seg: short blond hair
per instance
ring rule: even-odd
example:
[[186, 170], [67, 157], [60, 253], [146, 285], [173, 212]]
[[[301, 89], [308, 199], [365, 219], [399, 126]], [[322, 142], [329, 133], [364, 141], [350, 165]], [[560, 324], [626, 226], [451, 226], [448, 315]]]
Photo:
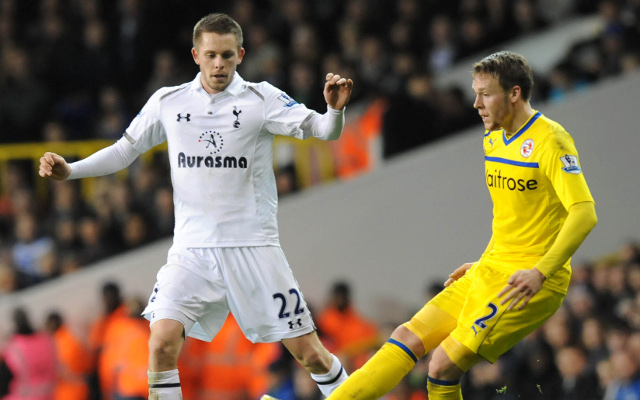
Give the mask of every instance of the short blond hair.
[[242, 29], [238, 23], [232, 18], [226, 14], [220, 13], [212, 13], [200, 19], [194, 28], [192, 41], [194, 47], [197, 47], [203, 32], [211, 32], [219, 34], [233, 34], [236, 38], [238, 49], [242, 48], [243, 42], [243, 36]]

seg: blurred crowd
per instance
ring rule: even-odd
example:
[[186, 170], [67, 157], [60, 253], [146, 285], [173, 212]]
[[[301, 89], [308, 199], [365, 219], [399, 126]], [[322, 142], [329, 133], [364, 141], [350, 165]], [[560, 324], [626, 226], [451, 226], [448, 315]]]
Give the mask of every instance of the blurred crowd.
[[[173, 0], [0, 0], [0, 143], [53, 142], [94, 139], [117, 140], [149, 96], [158, 88], [190, 81], [197, 71], [190, 54], [192, 27], [201, 16], [214, 11], [228, 12], [243, 25], [247, 55], [238, 70], [249, 81], [268, 80], [308, 107], [323, 111], [322, 85], [324, 72], [333, 71], [352, 77], [356, 83], [342, 139], [331, 144], [334, 177], [346, 179], [371, 169], [376, 160], [375, 147], [385, 160], [480, 122], [460, 87], [439, 88], [433, 81], [462, 59], [499, 49], [502, 42], [539, 32], [572, 17], [599, 15], [604, 25], [601, 33], [577, 43], [547, 76], [536, 77], [534, 102], [562, 101], [568, 93], [585, 88], [597, 80], [637, 69], [640, 64], [640, 0], [515, 0], [459, 0], [455, 1], [393, 0], [243, 0], [211, 3], [204, 0], [191, 0], [188, 7]], [[126, 176], [100, 178], [89, 195], [75, 182], [47, 182], [46, 190], [38, 190], [32, 159], [8, 161], [0, 171], [0, 295], [80, 269], [105, 257], [171, 234], [173, 222], [170, 185], [166, 157], [156, 157], [151, 164], [134, 163]], [[308, 182], [301, 184], [293, 152], [284, 145], [276, 154], [278, 192], [283, 196], [322, 181], [313, 170]], [[303, 158], [311, 163], [319, 158], [312, 154]]]
[[[640, 245], [630, 241], [613, 254], [594, 260], [575, 264], [567, 298], [557, 313], [492, 365], [486, 362], [473, 367], [463, 379], [462, 389], [465, 400], [553, 399], [558, 400], [640, 400]], [[148, 322], [139, 315], [144, 305], [140, 299], [121, 292], [117, 282], [105, 282], [100, 293], [103, 310], [83, 333], [66, 324], [64, 316], [54, 310], [40, 324], [32, 324], [25, 309], [15, 309], [13, 334], [0, 340], [0, 399], [7, 390], [16, 390], [21, 385], [53, 395], [52, 400], [145, 400], [147, 395]], [[321, 400], [322, 396], [309, 374], [301, 368], [280, 343], [250, 344], [231, 315], [212, 343], [187, 338], [179, 362], [180, 378], [185, 400], [251, 400], [267, 393], [281, 400]], [[363, 316], [353, 298], [353, 287], [349, 281], [335, 281], [318, 308], [311, 304], [319, 335], [326, 347], [339, 357], [349, 373], [362, 366], [390, 335], [395, 326], [415, 312], [411, 309], [398, 313], [398, 321], [375, 321]], [[426, 383], [429, 355], [420, 360], [408, 375], [384, 400], [427, 400]], [[426, 302], [443, 288], [442, 280], [427, 283], [422, 301]], [[22, 354], [29, 362], [17, 363], [15, 354]]]
[[[381, 135], [385, 159], [477, 123], [477, 117], [458, 86], [437, 90], [432, 80], [460, 60], [498, 46], [502, 42], [539, 31], [568, 17], [599, 13], [606, 24], [600, 36], [577, 44], [547, 77], [539, 77], [535, 99], [559, 101], [570, 91], [580, 89], [601, 78], [638, 68], [640, 1], [544, 1], [464, 0], [445, 2], [409, 0], [373, 0], [325, 1], [277, 0], [217, 2], [215, 10], [206, 1], [193, 1], [188, 8], [175, 1], [25, 0], [0, 0], [0, 142], [47, 142], [94, 139], [118, 139], [132, 118], [156, 89], [190, 80], [197, 71], [188, 53], [192, 26], [202, 15], [214, 11], [229, 12], [244, 28], [247, 56], [238, 71], [249, 81], [268, 81], [285, 90], [298, 101], [322, 112], [321, 76], [329, 70], [353, 77], [357, 83], [352, 102], [362, 113], [346, 128], [344, 138], [334, 147], [337, 174], [345, 178], [370, 165], [368, 140]], [[0, 240], [0, 263], [3, 271], [17, 268], [16, 287], [24, 287], [97, 260], [106, 255], [167, 234], [169, 186], [164, 176], [142, 168], [125, 182], [115, 181], [116, 189], [96, 193], [92, 199], [80, 198], [76, 184], [52, 184], [46, 199], [32, 191], [34, 174], [29, 163], [12, 162], [4, 172], [0, 216], [3, 228]], [[297, 189], [295, 167], [290, 160], [282, 169], [277, 179], [283, 195]]]
[[[325, 106], [322, 96], [323, 75], [330, 70], [353, 78], [356, 82], [343, 137], [331, 146], [336, 178], [347, 178], [372, 168], [372, 142], [379, 141], [382, 159], [390, 158], [453, 134], [480, 121], [464, 94], [468, 87], [441, 87], [435, 84], [439, 75], [471, 55], [479, 58], [499, 48], [502, 42], [544, 31], [573, 17], [600, 15], [604, 29], [590, 38], [575, 44], [548, 74], [536, 76], [533, 104], [558, 101], [604, 78], [624, 74], [640, 68], [640, 0], [237, 0], [237, 1], [174, 0], [0, 0], [0, 145], [8, 143], [47, 142], [118, 138], [155, 89], [188, 81], [198, 72], [190, 56], [192, 27], [198, 19], [211, 12], [227, 12], [243, 26], [247, 56], [237, 70], [248, 81], [267, 81], [286, 91], [299, 102], [322, 112]], [[32, 159], [16, 159], [0, 167], [0, 296], [59, 277], [114, 255], [171, 235], [175, 223], [167, 160], [160, 155], [148, 163], [136, 161], [126, 174], [95, 179], [89, 196], [78, 181], [47, 182], [44, 192], [38, 186]], [[465, 379], [465, 400], [535, 398], [546, 393], [566, 393], [562, 399], [640, 399], [640, 274], [637, 245], [629, 244], [617, 256], [574, 267], [574, 279], [564, 307], [542, 327], [495, 364], [477, 366]], [[65, 330], [64, 316], [53, 312], [46, 325], [66, 369], [58, 379], [92, 399], [134, 398], [146, 390], [146, 322], [138, 317], [141, 301], [121, 298], [116, 284], [105, 285], [105, 317], [96, 324], [89, 339]], [[314, 386], [277, 345], [264, 345], [259, 351], [240, 336], [237, 326], [231, 318], [216, 343], [209, 345], [189, 340], [181, 370], [186, 398], [207, 398], [194, 393], [211, 382], [202, 378], [235, 371], [224, 381], [239, 385], [253, 399], [260, 391], [268, 391], [283, 400], [320, 398]], [[349, 287], [336, 285], [330, 293], [334, 321], [353, 317], [352, 325], [363, 330], [353, 336], [364, 340], [345, 344], [336, 335], [346, 332], [332, 328], [332, 319], [319, 323], [324, 340], [355, 369], [390, 333], [385, 326], [372, 326], [351, 307], [332, 305]], [[388, 398], [423, 400], [426, 362], [422, 361]], [[291, 156], [277, 157], [279, 193], [283, 196], [301, 189]], [[18, 309], [14, 319], [16, 331], [27, 336], [42, 333], [29, 323], [28, 315]], [[108, 321], [120, 320], [111, 330], [127, 329], [126, 342], [105, 344]], [[128, 349], [111, 360], [100, 360], [103, 348]], [[0, 366], [0, 385], [8, 370]], [[119, 359], [131, 355], [126, 366]]]

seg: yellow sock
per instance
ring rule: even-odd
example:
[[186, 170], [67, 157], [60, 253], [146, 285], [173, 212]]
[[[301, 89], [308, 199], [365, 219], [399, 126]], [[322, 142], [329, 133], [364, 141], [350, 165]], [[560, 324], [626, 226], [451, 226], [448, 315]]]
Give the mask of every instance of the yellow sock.
[[336, 400], [340, 399], [359, 400], [369, 400], [378, 399], [395, 387], [410, 371], [415, 365], [417, 358], [407, 346], [393, 339], [389, 339], [373, 357], [366, 362], [364, 366], [350, 375], [348, 379], [337, 388], [326, 400]]
[[462, 400], [462, 396], [460, 384], [460, 380], [454, 381], [443, 381], [428, 377], [427, 387], [429, 400]]

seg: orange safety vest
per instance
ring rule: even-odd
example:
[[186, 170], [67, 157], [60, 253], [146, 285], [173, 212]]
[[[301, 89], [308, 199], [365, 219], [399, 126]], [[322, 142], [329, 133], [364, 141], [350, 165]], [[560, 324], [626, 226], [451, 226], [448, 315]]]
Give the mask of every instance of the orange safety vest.
[[334, 153], [337, 175], [343, 179], [351, 178], [371, 170], [373, 166], [373, 158], [371, 152], [372, 142], [380, 136], [382, 128], [382, 118], [387, 106], [387, 101], [381, 98], [371, 102], [359, 117], [351, 121], [347, 120], [339, 141], [331, 143]]
[[56, 374], [56, 352], [54, 342], [50, 336], [40, 333], [28, 335], [15, 334], [5, 348], [3, 354], [5, 361], [13, 374], [13, 378], [9, 387], [9, 394], [2, 400], [52, 400]]
[[58, 367], [58, 376], [54, 392], [54, 400], [86, 400], [89, 394], [89, 390], [86, 379], [91, 369], [91, 361], [90, 354], [87, 347], [76, 338], [70, 330], [66, 326], [61, 326], [53, 335], [59, 362]]
[[127, 310], [125, 306], [121, 305], [112, 313], [97, 320], [93, 325], [90, 334], [89, 344], [91, 349], [97, 357], [95, 361], [99, 379], [100, 388], [104, 395], [106, 400], [111, 399], [115, 384], [115, 379], [113, 375], [114, 352], [106, 349], [118, 341], [114, 338], [118, 335], [112, 327], [120, 320], [127, 317]]
[[185, 343], [178, 362], [182, 391], [184, 399], [213, 400], [237, 400], [258, 398], [269, 389], [269, 366], [280, 354], [281, 350], [278, 343], [259, 343], [253, 344], [247, 340], [231, 314], [227, 320], [220, 331], [211, 343], [189, 338]]
[[363, 365], [370, 355], [366, 352], [378, 345], [378, 329], [375, 324], [357, 314], [352, 307], [348, 307], [343, 313], [334, 308], [328, 308], [321, 312], [316, 320], [327, 346], [332, 352], [339, 353], [342, 357], [346, 357], [350, 364], [348, 369], [356, 369]]
[[148, 395], [148, 378], [147, 374], [149, 354], [148, 343], [150, 335], [149, 323], [146, 319], [128, 317], [118, 321], [116, 328], [120, 336], [116, 345], [114, 357], [115, 361], [114, 368], [115, 388], [115, 392], [122, 397], [141, 397], [146, 398]]

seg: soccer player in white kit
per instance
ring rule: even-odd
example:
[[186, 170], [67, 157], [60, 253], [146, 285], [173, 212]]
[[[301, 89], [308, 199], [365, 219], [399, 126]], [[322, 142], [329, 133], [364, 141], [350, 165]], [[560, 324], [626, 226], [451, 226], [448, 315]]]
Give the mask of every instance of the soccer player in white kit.
[[166, 264], [161, 268], [144, 314], [151, 322], [149, 372], [149, 400], [182, 399], [177, 366], [177, 360], [186, 335], [210, 341], [217, 333], [231, 311], [247, 338], [254, 342], [280, 341], [313, 377], [325, 397], [347, 378], [341, 364], [319, 341], [310, 312], [279, 244], [276, 216], [277, 194], [273, 168], [273, 139], [275, 134], [304, 138], [315, 137], [325, 140], [335, 140], [340, 136], [344, 123], [344, 108], [350, 99], [353, 81], [328, 72], [324, 89], [324, 96], [328, 106], [326, 113], [320, 114], [295, 101], [269, 83], [251, 83], [243, 80], [236, 71], [244, 56], [242, 30], [235, 20], [224, 14], [211, 14], [201, 19], [194, 28], [192, 55], [200, 70], [194, 80], [179, 86], [161, 88], [150, 98], [118, 142], [70, 165], [59, 155], [47, 151], [41, 159], [40, 176], [60, 180], [107, 175], [128, 167], [139, 155], [164, 141], [168, 141], [176, 220], [173, 243]]

